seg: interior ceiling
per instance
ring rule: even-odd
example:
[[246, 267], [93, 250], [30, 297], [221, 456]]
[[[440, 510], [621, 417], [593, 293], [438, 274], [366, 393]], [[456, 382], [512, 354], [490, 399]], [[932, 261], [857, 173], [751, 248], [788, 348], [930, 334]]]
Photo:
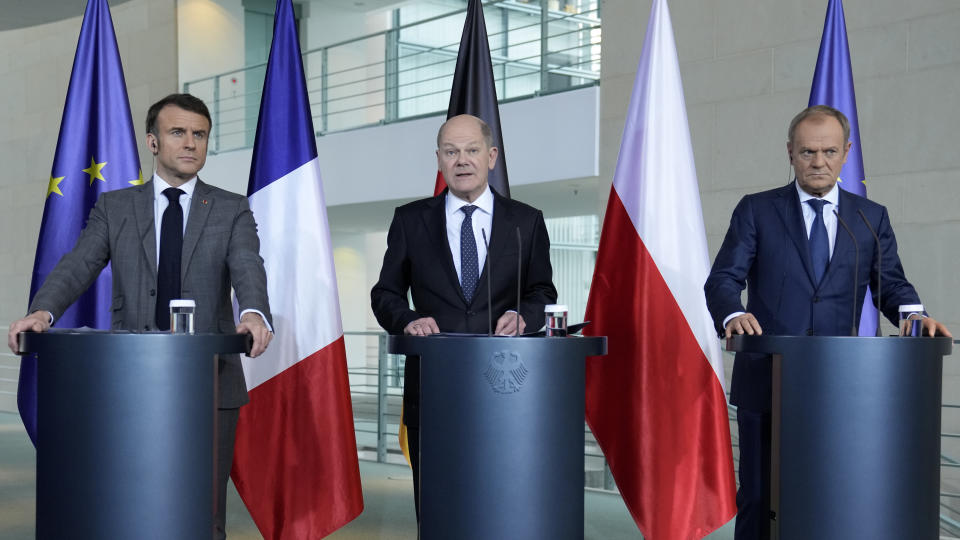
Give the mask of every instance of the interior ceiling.
[[320, 8], [324, 6], [328, 6], [346, 10], [358, 11], [363, 12], [378, 10], [399, 4], [403, 0], [313, 0], [303, 1], [293, 0], [297, 3], [311, 4], [313, 8]]
[[[87, 2], [83, 0], [1, 0], [0, 5], [0, 31], [22, 28], [44, 24], [81, 16], [85, 9]], [[347, 10], [360, 11], [370, 11], [384, 8], [398, 3], [401, 0], [293, 0], [299, 4], [311, 4], [316, 10], [324, 5]], [[125, 3], [131, 0], [108, 0], [108, 4], [112, 7]]]
[[[0, 31], [27, 27], [54, 22], [83, 15], [86, 5], [86, 0], [2, 0], [2, 16], [0, 16]], [[112, 7], [130, 1], [128, 0], [108, 0], [108, 4]]]

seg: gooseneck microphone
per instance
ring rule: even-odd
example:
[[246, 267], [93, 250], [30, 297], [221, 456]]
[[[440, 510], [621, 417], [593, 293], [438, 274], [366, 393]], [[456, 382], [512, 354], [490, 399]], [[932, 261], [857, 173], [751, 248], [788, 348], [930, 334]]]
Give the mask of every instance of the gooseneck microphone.
[[877, 262], [877, 305], [876, 328], [876, 336], [881, 338], [882, 334], [880, 324], [880, 318], [882, 302], [882, 269], [881, 265], [882, 259], [882, 252], [878, 236], [875, 230], [861, 209], [858, 209], [857, 212], [875, 239], [875, 250]]
[[516, 226], [516, 231], [518, 254], [517, 288], [516, 320], [515, 336], [519, 337], [520, 329], [519, 325], [520, 315], [519, 313], [521, 300], [521, 286], [522, 264], [522, 245], [520, 228]]
[[835, 208], [834, 213], [838, 221], [850, 237], [854, 245], [855, 251], [855, 257], [852, 306], [852, 313], [851, 336], [858, 336], [858, 328], [856, 323], [857, 317], [858, 284], [859, 266], [859, 248], [858, 243], [851, 229], [839, 215]]
[[487, 237], [484, 229], [481, 229], [486, 252], [486, 267], [488, 275], [487, 285], [488, 301], [487, 312], [488, 310], [488, 337], [493, 335], [492, 312], [492, 304], [491, 300], [492, 296], [491, 290], [492, 276], [489, 245]]

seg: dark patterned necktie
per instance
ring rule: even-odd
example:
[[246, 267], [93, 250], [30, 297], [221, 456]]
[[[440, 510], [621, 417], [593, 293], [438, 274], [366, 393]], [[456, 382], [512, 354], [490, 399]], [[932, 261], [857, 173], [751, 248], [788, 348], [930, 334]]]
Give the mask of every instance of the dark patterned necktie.
[[472, 224], [472, 213], [479, 207], [472, 205], [466, 205], [460, 208], [466, 214], [461, 225], [460, 236], [461, 285], [464, 296], [468, 304], [473, 299], [479, 278], [478, 250]]
[[157, 300], [155, 314], [155, 320], [157, 327], [161, 330], [169, 330], [170, 326], [169, 307], [170, 300], [179, 298], [181, 293], [181, 257], [183, 238], [183, 211], [179, 200], [184, 191], [176, 188], [167, 188], [162, 193], [170, 201], [162, 216], [157, 281]]
[[814, 273], [817, 284], [819, 284], [827, 267], [829, 260], [829, 243], [828, 236], [823, 217], [823, 211], [824, 207], [828, 202], [821, 199], [811, 199], [806, 202], [814, 209], [816, 216], [812, 225], [809, 237], [809, 246]]

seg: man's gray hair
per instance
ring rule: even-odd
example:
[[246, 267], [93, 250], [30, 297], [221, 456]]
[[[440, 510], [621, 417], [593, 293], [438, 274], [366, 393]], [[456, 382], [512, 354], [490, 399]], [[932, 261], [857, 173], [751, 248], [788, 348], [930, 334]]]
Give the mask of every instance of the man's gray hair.
[[832, 107], [824, 105], [817, 105], [806, 108], [795, 116], [790, 123], [788, 130], [788, 143], [793, 144], [796, 127], [803, 121], [808, 118], [815, 116], [829, 116], [837, 119], [843, 129], [844, 143], [848, 142], [850, 138], [850, 123], [846, 116], [840, 111]]

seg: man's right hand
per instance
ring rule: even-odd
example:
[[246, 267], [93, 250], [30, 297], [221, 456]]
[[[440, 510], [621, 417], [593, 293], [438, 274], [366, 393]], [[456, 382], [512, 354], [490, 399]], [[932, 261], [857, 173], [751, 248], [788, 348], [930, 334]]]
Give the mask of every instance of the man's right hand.
[[750, 313], [745, 313], [730, 320], [725, 327], [725, 337], [728, 338], [735, 334], [762, 335], [762, 330], [760, 325], [756, 318]]
[[25, 331], [40, 332], [45, 332], [50, 328], [51, 314], [46, 311], [40, 310], [32, 313], [25, 317], [10, 324], [8, 335], [8, 345], [11, 351], [15, 354], [19, 354], [18, 334]]
[[404, 329], [404, 334], [418, 336], [423, 336], [441, 332], [435, 320], [431, 317], [423, 317], [415, 320], [409, 323]]

